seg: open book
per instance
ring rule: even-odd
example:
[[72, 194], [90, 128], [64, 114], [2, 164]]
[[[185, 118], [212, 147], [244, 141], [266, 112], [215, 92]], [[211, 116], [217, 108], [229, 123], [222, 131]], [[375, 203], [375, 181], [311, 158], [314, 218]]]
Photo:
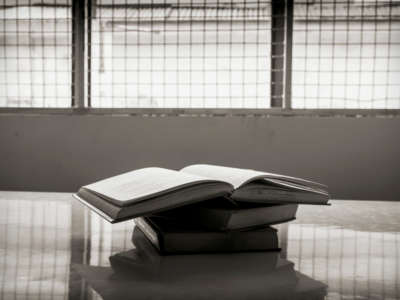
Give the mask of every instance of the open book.
[[[239, 201], [255, 202], [276, 203], [300, 203], [298, 199], [305, 203], [325, 204], [329, 200], [329, 196], [324, 185], [307, 180], [277, 174], [244, 169], [210, 165], [190, 165], [178, 171], [155, 167], [140, 169], [112, 177], [81, 187], [75, 197], [112, 223], [117, 222], [206, 200], [229, 195]], [[287, 197], [282, 200], [269, 200], [267, 190], [273, 190], [283, 194], [287, 191], [292, 191], [292, 195], [308, 195], [307, 201], [300, 197]]]

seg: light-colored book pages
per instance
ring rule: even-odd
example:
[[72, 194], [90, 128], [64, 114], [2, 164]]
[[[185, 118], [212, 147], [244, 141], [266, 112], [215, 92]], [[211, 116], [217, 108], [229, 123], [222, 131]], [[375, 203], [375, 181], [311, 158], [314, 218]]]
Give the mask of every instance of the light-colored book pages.
[[253, 170], [228, 167], [202, 164], [196, 165], [191, 165], [181, 169], [181, 172], [184, 173], [192, 174], [214, 179], [217, 180], [222, 180], [229, 183], [233, 185], [235, 189], [249, 182], [257, 179], [261, 179], [269, 175], [268, 173], [255, 171]]
[[202, 177], [198, 175], [195, 175], [162, 168], [150, 167], [152, 168], [144, 168], [125, 173], [96, 182], [82, 187], [102, 197], [119, 206], [124, 206], [152, 197], [179, 189], [188, 186], [208, 182], [214, 182], [215, 180]]
[[320, 189], [307, 186], [291, 182], [278, 179], [270, 178], [264, 178], [264, 179], [267, 183], [269, 182], [275, 184], [279, 186], [285, 187], [291, 189], [298, 190], [302, 191], [315, 193], [328, 196], [329, 194], [327, 191]]
[[274, 173], [255, 171], [256, 170], [227, 167], [213, 165], [201, 164], [196, 165], [191, 165], [181, 169], [181, 172], [197, 175], [218, 180], [222, 180], [232, 184], [234, 187], [236, 189], [249, 182], [261, 179], [273, 178], [278, 179], [289, 181], [308, 186], [310, 185], [319, 187], [324, 188], [325, 186], [318, 183], [303, 179], [299, 178], [282, 175]]

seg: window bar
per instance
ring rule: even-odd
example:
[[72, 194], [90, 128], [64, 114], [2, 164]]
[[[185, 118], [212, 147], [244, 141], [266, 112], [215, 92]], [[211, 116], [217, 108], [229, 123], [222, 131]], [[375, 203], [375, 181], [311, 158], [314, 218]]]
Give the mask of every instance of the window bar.
[[18, 107], [22, 106], [21, 105], [21, 84], [20, 86], [21, 81], [20, 58], [20, 38], [19, 40], [20, 35], [20, 31], [19, 26], [20, 22], [19, 9], [19, 1], [17, 0], [16, 3], [16, 30], [16, 41], [17, 47], [16, 52], [17, 60], [16, 65], [17, 77], [16, 75], [17, 83], [17, 89], [16, 96], [17, 94]]
[[219, 49], [220, 43], [219, 39], [220, 35], [219, 22], [221, 14], [220, 15], [221, 9], [221, 5], [219, 0], [217, 0], [216, 3], [217, 8], [216, 11], [216, 35], [215, 56], [215, 74], [216, 79], [214, 85], [215, 83], [215, 99], [216, 97], [215, 103], [215, 107], [217, 107], [218, 108], [220, 100], [218, 85], [220, 80], [219, 71], [220, 67], [219, 66], [219, 55], [220, 51]]
[[[8, 84], [9, 86], [9, 81], [7, 77], [8, 69], [7, 63], [4, 63], [4, 69], [2, 70], [4, 73], [4, 98], [4, 103], [5, 107], [8, 107], [9, 105], [9, 89]], [[3, 26], [1, 34], [5, 37], [6, 35], [7, 29], [7, 25], [5, 21], [3, 21]], [[5, 59], [6, 55], [8, 55], [7, 49], [5, 47], [4, 51], [4, 55], [3, 53], [2, 59]], [[6, 15], [6, 11], [4, 9], [3, 12], [2, 19], [5, 19]], [[5, 4], [5, 0], [3, 0], [2, 3], [3, 7]], [[4, 291], [3, 287], [1, 287], [0, 291]]]
[[[125, 8], [124, 13], [124, 28], [125, 32], [124, 37], [124, 44], [125, 46], [123, 51], [124, 61], [128, 60], [126, 59], [128, 51], [127, 49], [128, 41], [128, 2], [129, 1], [125, 0], [124, 5]], [[128, 107], [128, 70], [127, 72], [128, 67], [127, 64], [124, 64], [124, 81], [123, 79], [124, 85], [124, 103], [125, 107]], [[153, 24], [152, 15], [151, 13], [151, 31], [152, 33], [153, 28]], [[153, 42], [153, 34], [151, 34], [151, 45]], [[151, 57], [153, 48], [152, 45], [150, 49]], [[153, 89], [151, 84], [149, 88], [150, 88], [152, 94]], [[151, 63], [150, 68], [152, 69], [153, 68], [152, 64], [152, 60], [150, 61]], [[138, 10], [138, 15], [139, 13], [139, 8]]]
[[[332, 47], [331, 56], [331, 63], [330, 68], [331, 72], [330, 83], [330, 91], [329, 104], [329, 108], [332, 108], [335, 101], [334, 90], [335, 82], [335, 74], [337, 74], [337, 67], [335, 66], [337, 55], [338, 57], [336, 42], [336, 32], [335, 32], [337, 20], [336, 9], [337, 11], [336, 2], [337, 1], [333, 1], [333, 5], [332, 9], [333, 9], [332, 30], [332, 39], [331, 49]], [[336, 101], [340, 101], [340, 96], [337, 100]], [[317, 106], [320, 106], [319, 102]]]
[[[142, 84], [143, 80], [142, 82], [140, 75], [141, 59], [141, 46], [140, 48], [141, 43], [140, 39], [141, 37], [141, 33], [140, 29], [141, 23], [141, 2], [142, 1], [138, 0], [137, 5], [137, 17], [136, 26], [137, 30], [136, 41], [136, 56], [137, 54], [136, 61], [136, 80], [138, 81], [136, 85], [136, 102], [139, 108], [141, 106], [141, 102], [140, 91]], [[114, 20], [114, 0], [113, 1], [113, 11], [112, 20]], [[114, 26], [113, 28], [113, 35], [114, 33]], [[113, 100], [112, 105], [114, 105], [114, 101]], [[114, 76], [112, 78], [114, 81]], [[127, 34], [126, 31], [125, 34]], [[113, 92], [112, 95], [114, 94]]]
[[[260, 58], [259, 44], [260, 46], [260, 35], [257, 31], [256, 44], [256, 64], [257, 68], [256, 75], [256, 87], [257, 91], [256, 96], [256, 108], [259, 108], [259, 103], [260, 97], [259, 92], [260, 78], [259, 74]], [[257, 7], [258, 7], [257, 12], [257, 16], [256, 27], [259, 32], [260, 28], [261, 10], [261, 5], [260, 1], [257, 1]], [[263, 99], [263, 101], [267, 101], [267, 99]]]
[[271, 3], [271, 79], [270, 83], [271, 107], [282, 107], [283, 101], [283, 71], [284, 63], [283, 65], [284, 51], [284, 37], [285, 33], [284, 29], [285, 23], [284, 19], [285, 9], [285, 1], [276, 0], [272, 0]]
[[[357, 92], [357, 96], [356, 100], [358, 105], [356, 106], [360, 107], [360, 99], [362, 95], [362, 87], [363, 89], [362, 83], [362, 79], [363, 79], [362, 75], [364, 72], [363, 62], [363, 58], [365, 59], [365, 57], [363, 57], [363, 48], [365, 42], [364, 41], [365, 26], [364, 24], [365, 4], [364, 0], [361, 0], [361, 18], [360, 23], [361, 21], [360, 28], [360, 43], [358, 61], [359, 66], [358, 67], [358, 76], [357, 87], [358, 91]], [[373, 57], [370, 58], [373, 59]]]
[[72, 92], [72, 107], [77, 108], [84, 108], [85, 104], [84, 91], [84, 67], [84, 53], [85, 31], [84, 17], [85, 1], [83, 0], [73, 0], [72, 3], [72, 75]]
[[[55, 19], [53, 26], [54, 26], [54, 30], [53, 45], [53, 53], [55, 61], [54, 67], [55, 77], [55, 86], [56, 86], [53, 97], [54, 97], [56, 107], [60, 106], [59, 105], [59, 100], [58, 102], [59, 97], [58, 88], [59, 82], [58, 77], [59, 79], [58, 73], [59, 75], [58, 66], [58, 56], [57, 52], [58, 47], [57, 24], [57, 20], [56, 21]], [[57, 19], [57, 7], [58, 5], [57, 0], [54, 0], [54, 17]]]
[[92, 18], [94, 17], [96, 6], [96, 0], [87, 0], [87, 55], [87, 70], [86, 74], [87, 78], [87, 107], [91, 107], [92, 90], [92, 81], [91, 77], [92, 71]]
[[286, 0], [286, 4], [285, 33], [285, 67], [284, 82], [285, 86], [284, 97], [284, 109], [291, 109], [292, 87], [292, 55], [293, 33], [293, 14], [294, 0]]
[[[166, 97], [167, 85], [166, 81], [167, 79], [167, 75], [166, 71], [167, 65], [166, 59], [167, 51], [166, 47], [167, 41], [167, 37], [166, 39], [167, 33], [167, 16], [165, 15], [163, 16], [162, 25], [162, 31], [163, 29], [162, 36], [162, 50], [163, 50], [161, 58], [162, 58], [162, 107], [165, 107], [166, 101]], [[167, 0], [163, 0], [163, 7], [167, 7], [168, 3], [167, 4]]]
[[[111, 34], [107, 28], [107, 23], [104, 23], [103, 32], [106, 41], [104, 46], [109, 50], [105, 52], [104, 59], [106, 62], [107, 58], [106, 54], [111, 54], [108, 58], [111, 62], [109, 65], [111, 85], [110, 87], [111, 93], [111, 107], [114, 107], [115, 103], [114, 99], [115, 79], [116, 79], [114, 65], [116, 61], [117, 56], [114, 51], [115, 26], [113, 24], [111, 30]], [[115, 19], [115, 0], [111, 0], [111, 20], [114, 21]], [[140, 45], [139, 39], [140, 35], [140, 31], [138, 29], [138, 41], [137, 45]], [[137, 28], [139, 28], [140, 14], [138, 18]], [[124, 28], [125, 33], [123, 34], [127, 34], [127, 27]], [[138, 51], [138, 56], [140, 47], [137, 47]], [[139, 1], [138, 5], [140, 8], [140, 0]], [[106, 66], [105, 71], [106, 72], [108, 71]], [[104, 4], [101, 2], [102, 6]]]
[[[29, 46], [28, 52], [29, 66], [29, 72], [30, 72], [29, 76], [30, 80], [30, 98], [31, 107], [35, 107], [35, 91], [33, 79], [35, 74], [33, 71], [34, 69], [34, 61], [33, 48], [34, 42], [31, 37], [30, 39], [29, 37], [28, 48]], [[33, 21], [29, 20], [28, 25], [28, 34], [31, 35], [33, 30], [32, 29], [32, 22]], [[32, 16], [32, 0], [28, 0], [29, 10], [29, 16]]]
[[392, 31], [392, 5], [389, 5], [389, 9], [388, 18], [389, 19], [388, 24], [388, 35], [387, 46], [388, 44], [387, 51], [387, 58], [388, 60], [386, 68], [386, 76], [385, 101], [385, 106], [383, 107], [387, 108], [388, 106], [388, 101], [390, 98], [390, 70], [391, 68], [389, 62], [392, 57], [394, 57], [391, 52], [391, 46], [390, 46], [392, 43], [391, 39]]
[[[377, 67], [376, 60], [378, 43], [377, 39], [378, 19], [378, 0], [375, 0], [373, 4], [374, 6], [374, 32], [373, 45], [374, 43], [373, 50], [373, 59], [372, 63], [373, 67], [372, 82], [371, 95], [372, 95], [371, 99], [375, 99], [376, 85], [376, 81], [377, 73], [379, 74], [377, 71]], [[374, 101], [370, 101], [370, 108], [373, 109], [374, 105]], [[387, 94], [386, 97], [384, 98], [387, 98]]]
[[[349, 64], [349, 56], [350, 50], [349, 52], [350, 36], [350, 0], [346, 0], [346, 29], [345, 54], [345, 65], [348, 66]], [[344, 89], [344, 107], [346, 108], [348, 105], [348, 101], [350, 97], [348, 97], [349, 91], [349, 85], [347, 84], [349, 77], [349, 72], [348, 68], [345, 69], [344, 80], [345, 84]]]
[[[193, 29], [193, 18], [194, 18], [193, 14], [193, 10], [194, 9], [190, 9], [190, 13], [189, 30], [190, 31], [189, 38], [189, 62], [190, 66], [189, 71], [189, 91], [190, 91], [189, 95], [189, 99], [192, 99], [193, 97], [193, 77], [194, 79], [193, 72], [193, 67], [192, 69], [193, 63], [193, 44], [193, 33], [192, 35]], [[193, 6], [193, 0], [191, 0], [190, 3], [190, 7], [192, 8]]]
[[40, 69], [41, 73], [40, 75], [42, 79], [41, 85], [42, 97], [42, 102], [41, 107], [45, 107], [47, 100], [47, 91], [46, 87], [47, 85], [45, 65], [44, 60], [45, 62], [45, 36], [44, 32], [45, 24], [44, 18], [43, 5], [41, 5], [40, 8], [41, 12], [40, 27], [41, 32], [40, 37], [41, 48], [40, 46], [41, 52], [41, 65]]
[[243, 2], [243, 7], [244, 13], [243, 11], [244, 19], [243, 17], [242, 37], [242, 60], [241, 71], [243, 75], [241, 83], [242, 96], [241, 105], [242, 109], [244, 106], [244, 102], [246, 98], [245, 88], [246, 76], [246, 27], [247, 15], [246, 11], [247, 11], [246, 1]]
[[180, 50], [179, 52], [180, 44], [180, 35], [181, 37], [180, 30], [180, 25], [181, 17], [180, 19], [181, 5], [180, 0], [177, 0], [177, 15], [176, 30], [177, 38], [176, 36], [175, 51], [175, 60], [176, 58], [175, 65], [175, 80], [176, 80], [175, 84], [177, 101], [177, 105], [175, 105], [179, 108], [181, 103], [180, 94], [180, 86], [181, 86], [179, 74], [180, 72], [179, 60], [180, 56]]

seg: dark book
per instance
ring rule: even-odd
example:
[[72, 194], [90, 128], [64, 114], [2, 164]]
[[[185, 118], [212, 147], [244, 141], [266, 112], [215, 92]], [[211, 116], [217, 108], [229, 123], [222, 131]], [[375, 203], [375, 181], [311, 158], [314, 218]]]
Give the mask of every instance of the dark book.
[[[314, 204], [327, 203], [327, 193], [324, 194], [325, 186], [308, 180], [277, 174], [244, 169], [207, 165], [192, 165], [177, 171], [161, 168], [146, 168], [133, 171], [112, 177], [81, 187], [74, 197], [112, 223], [171, 209], [182, 206], [231, 194], [239, 200], [250, 202], [260, 202], [260, 197], [258, 193], [254, 193], [255, 184], [257, 189], [265, 190], [265, 185], [271, 186], [271, 182], [276, 185], [287, 183], [285, 188], [293, 187], [302, 188], [303, 193], [311, 194], [315, 196], [312, 201]], [[297, 202], [293, 200], [292, 202], [302, 203], [302, 199], [298, 198]], [[241, 193], [237, 192], [243, 189]]]
[[295, 219], [298, 204], [263, 204], [243, 202], [236, 202], [226, 196], [219, 199], [214, 199], [195, 204], [182, 207], [155, 214], [155, 216], [169, 219], [183, 226], [189, 224], [211, 230], [217, 230], [222, 231], [251, 228], [260, 226], [271, 225], [290, 221]]
[[135, 235], [135, 231], [141, 230], [158, 251], [162, 254], [196, 253], [213, 252], [231, 252], [252, 251], [279, 250], [277, 233], [276, 229], [266, 226], [252, 230], [230, 231], [214, 231], [204, 230], [188, 226], [182, 226], [164, 218], [150, 217], [140, 217], [135, 220], [136, 227], [133, 234]]
[[[159, 251], [139, 228], [135, 227], [132, 236], [132, 242], [136, 249], [137, 253], [141, 253], [141, 257], [135, 261], [141, 261], [152, 262], [153, 265], [163, 264], [167, 263], [171, 265], [182, 266], [185, 268], [186, 262], [192, 258], [190, 257], [197, 257], [196, 262], [200, 262], [203, 260], [212, 261], [219, 261], [227, 263], [230, 261], [234, 261], [234, 263], [240, 263], [241, 260], [245, 258], [248, 262], [243, 266], [251, 266], [249, 262], [254, 260], [255, 266], [260, 259], [268, 269], [273, 269], [284, 264], [293, 267], [293, 263], [280, 259], [280, 251], [268, 251], [246, 252], [209, 253], [190, 254], [172, 255], [160, 255]], [[235, 266], [236, 270], [240, 270], [239, 266]], [[129, 252], [120, 252], [124, 254]]]

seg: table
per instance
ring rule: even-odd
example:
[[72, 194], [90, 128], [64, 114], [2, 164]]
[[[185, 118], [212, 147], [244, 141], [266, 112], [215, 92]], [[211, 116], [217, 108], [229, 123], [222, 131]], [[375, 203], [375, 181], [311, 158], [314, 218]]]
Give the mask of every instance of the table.
[[[131, 239], [133, 221], [111, 225], [73, 199], [69, 193], [0, 192], [0, 299], [110, 299], [119, 288], [114, 283], [121, 279], [113, 277], [109, 262], [109, 255], [134, 248]], [[282, 250], [279, 256], [294, 264], [294, 268], [306, 278], [316, 290], [315, 294], [302, 290], [296, 290], [299, 298], [356, 299], [400, 299], [400, 202], [354, 201], [336, 200], [329, 206], [318, 206], [304, 205], [300, 207], [295, 221], [277, 226]], [[187, 276], [178, 277], [172, 265], [169, 275], [157, 282], [142, 278], [130, 279], [131, 299], [139, 299], [153, 296], [153, 299], [209, 299], [218, 295], [219, 299], [240, 299], [247, 295], [249, 299], [278, 299], [277, 282], [281, 284], [278, 290], [284, 292], [293, 289], [289, 281], [266, 273], [242, 271], [237, 274], [227, 266], [226, 277], [215, 268], [207, 274], [193, 257], [182, 266], [194, 266]], [[276, 253], [266, 253], [261, 263], [266, 264]], [[281, 298], [293, 298], [283, 293]], [[322, 293], [324, 283], [329, 287]], [[255, 256], [243, 256], [243, 262], [250, 257]], [[110, 275], [114, 281], [110, 284]]]

